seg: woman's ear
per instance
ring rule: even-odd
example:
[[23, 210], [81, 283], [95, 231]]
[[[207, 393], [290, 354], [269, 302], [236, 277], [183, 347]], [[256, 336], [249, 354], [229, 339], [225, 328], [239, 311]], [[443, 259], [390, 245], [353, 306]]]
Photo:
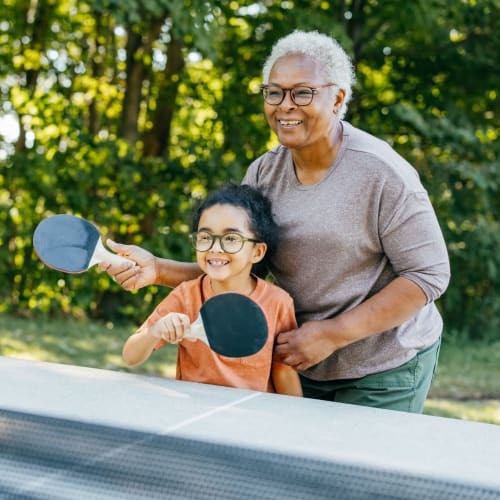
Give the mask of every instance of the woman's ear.
[[255, 243], [254, 246], [252, 258], [252, 263], [255, 264], [263, 260], [264, 257], [267, 250], [267, 244], [262, 242], [263, 243]]
[[334, 98], [333, 113], [336, 114], [339, 112], [342, 107], [345, 97], [345, 92], [344, 90], [340, 88], [335, 95]]

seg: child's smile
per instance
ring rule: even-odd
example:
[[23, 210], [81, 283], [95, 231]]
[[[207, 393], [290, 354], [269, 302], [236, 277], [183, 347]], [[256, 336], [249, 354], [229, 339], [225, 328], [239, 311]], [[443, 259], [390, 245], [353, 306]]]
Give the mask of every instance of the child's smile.
[[227, 259], [215, 258], [209, 258], [208, 260], [207, 258], [207, 262], [210, 266], [217, 267], [224, 266], [230, 263], [229, 262]]

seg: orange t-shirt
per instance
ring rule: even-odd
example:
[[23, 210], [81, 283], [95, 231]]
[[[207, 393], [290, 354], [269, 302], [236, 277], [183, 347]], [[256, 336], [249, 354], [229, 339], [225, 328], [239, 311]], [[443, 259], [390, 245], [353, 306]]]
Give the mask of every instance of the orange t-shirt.
[[[248, 296], [262, 308], [268, 324], [268, 338], [263, 348], [256, 354], [240, 358], [225, 357], [214, 352], [203, 341], [182, 341], [178, 344], [177, 367], [176, 379], [267, 392], [275, 392], [271, 378], [272, 357], [275, 338], [277, 334], [297, 327], [292, 299], [289, 294], [282, 289], [261, 279], [257, 279], [256, 289]], [[174, 289], [156, 308], [144, 323], [143, 327], [152, 325], [161, 317], [171, 312], [178, 312], [188, 315], [192, 323], [197, 319], [202, 305], [205, 301], [215, 295], [205, 274], [196, 279], [185, 282]], [[162, 340], [156, 345], [157, 350], [167, 342]]]

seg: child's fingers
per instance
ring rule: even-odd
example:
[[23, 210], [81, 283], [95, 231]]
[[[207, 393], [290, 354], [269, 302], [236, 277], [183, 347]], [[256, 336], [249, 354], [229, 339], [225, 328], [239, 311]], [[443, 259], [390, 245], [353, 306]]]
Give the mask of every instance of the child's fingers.
[[162, 338], [168, 342], [176, 342], [182, 339], [189, 328], [190, 322], [188, 316], [183, 314], [177, 313], [170, 313], [163, 318], [163, 327]]
[[183, 325], [181, 319], [177, 314], [176, 316], [171, 318], [171, 331], [172, 337], [173, 337], [171, 341], [175, 342], [181, 339], [184, 333], [184, 330]]
[[190, 325], [190, 320], [188, 316], [183, 314], [179, 314], [174, 318], [171, 319], [173, 324], [175, 335], [175, 341], [179, 341], [183, 339], [185, 335], [189, 333]]
[[175, 333], [174, 331], [167, 328], [164, 328], [164, 329], [162, 332], [161, 338], [167, 342], [170, 343], [175, 342]]
[[156, 323], [150, 328], [150, 334], [157, 338], [165, 340], [166, 342], [173, 343], [181, 340], [189, 333], [190, 327], [190, 320], [187, 315], [179, 313], [170, 313], [158, 319]]
[[158, 319], [156, 323], [152, 327], [150, 331], [153, 336], [163, 340], [167, 342], [175, 342], [176, 339], [175, 330], [172, 324], [172, 320], [168, 315]]
[[191, 324], [190, 319], [187, 315], [183, 315], [178, 319], [180, 319], [182, 327], [182, 333], [181, 337], [178, 338], [178, 340], [182, 340], [185, 336], [189, 334], [190, 330], [190, 326]]

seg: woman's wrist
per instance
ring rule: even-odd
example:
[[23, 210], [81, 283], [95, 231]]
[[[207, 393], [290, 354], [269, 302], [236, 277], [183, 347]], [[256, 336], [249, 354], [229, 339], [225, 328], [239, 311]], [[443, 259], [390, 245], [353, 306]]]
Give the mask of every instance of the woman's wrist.
[[178, 285], [181, 281], [178, 282], [176, 277], [177, 273], [175, 269], [175, 261], [168, 259], [157, 257], [155, 256], [155, 285], [166, 286], [173, 288]]
[[353, 335], [349, 328], [349, 322], [344, 320], [346, 319], [342, 313], [334, 318], [318, 321], [319, 324], [318, 329], [322, 332], [321, 334], [324, 338], [328, 339], [332, 346], [331, 353], [346, 346], [356, 341], [357, 339], [352, 337]]
[[198, 277], [202, 272], [196, 263], [176, 261], [171, 259], [160, 258], [155, 256], [155, 285], [166, 286], [173, 288], [177, 286], [181, 283]]

